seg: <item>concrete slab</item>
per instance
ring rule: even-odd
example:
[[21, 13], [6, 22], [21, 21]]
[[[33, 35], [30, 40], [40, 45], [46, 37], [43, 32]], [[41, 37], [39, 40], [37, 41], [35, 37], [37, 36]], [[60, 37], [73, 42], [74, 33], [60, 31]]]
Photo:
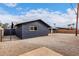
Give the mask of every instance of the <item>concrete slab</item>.
[[62, 56], [62, 55], [50, 49], [45, 47], [40, 47], [42, 48], [35, 49], [31, 51], [20, 55], [21, 56]]

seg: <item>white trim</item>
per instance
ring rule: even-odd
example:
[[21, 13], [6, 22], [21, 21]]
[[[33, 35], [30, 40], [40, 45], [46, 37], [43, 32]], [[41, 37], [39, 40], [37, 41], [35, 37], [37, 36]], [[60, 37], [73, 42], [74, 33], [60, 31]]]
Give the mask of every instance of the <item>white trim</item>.
[[[35, 27], [37, 28], [37, 26], [30, 26], [29, 27], [29, 31], [38, 31], [36, 30], [38, 29], [35, 30]], [[32, 28], [34, 29], [31, 29]]]

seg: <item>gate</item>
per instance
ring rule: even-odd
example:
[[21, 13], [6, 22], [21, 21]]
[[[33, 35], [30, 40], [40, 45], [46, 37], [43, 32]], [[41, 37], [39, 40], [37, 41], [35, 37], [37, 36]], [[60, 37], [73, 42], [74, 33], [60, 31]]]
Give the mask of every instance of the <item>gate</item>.
[[15, 29], [4, 29], [4, 36], [13, 35], [15, 35], [16, 34]]

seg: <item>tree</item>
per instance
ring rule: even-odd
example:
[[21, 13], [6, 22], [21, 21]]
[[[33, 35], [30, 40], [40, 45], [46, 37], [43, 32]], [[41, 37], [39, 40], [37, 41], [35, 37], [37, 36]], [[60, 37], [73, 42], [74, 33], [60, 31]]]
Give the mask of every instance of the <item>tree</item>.
[[1, 28], [3, 24], [1, 22], [0, 24]]
[[74, 25], [76, 24], [72, 23], [73, 28], [74, 30]]
[[3, 24], [0, 19], [0, 26], [1, 28]]
[[5, 29], [7, 29], [9, 24], [7, 23], [6, 23], [1, 26]]
[[69, 29], [71, 25], [71, 24], [66, 25], [68, 26]]
[[56, 23], [54, 23], [54, 27], [56, 27]]

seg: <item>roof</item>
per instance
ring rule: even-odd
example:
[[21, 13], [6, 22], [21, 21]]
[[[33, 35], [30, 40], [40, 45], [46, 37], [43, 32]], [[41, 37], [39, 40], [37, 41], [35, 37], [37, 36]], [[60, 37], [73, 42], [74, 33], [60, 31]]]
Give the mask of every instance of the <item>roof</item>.
[[26, 53], [19, 55], [22, 56], [64, 56], [62, 55], [61, 54], [54, 51], [50, 49], [45, 47], [40, 47], [42, 48], [38, 48]]
[[46, 25], [46, 26], [51, 27], [51, 26], [42, 20], [40, 19], [37, 20], [29, 21], [19, 23], [14, 26], [16, 26], [28, 23], [30, 23], [34, 22], [39, 21]]

